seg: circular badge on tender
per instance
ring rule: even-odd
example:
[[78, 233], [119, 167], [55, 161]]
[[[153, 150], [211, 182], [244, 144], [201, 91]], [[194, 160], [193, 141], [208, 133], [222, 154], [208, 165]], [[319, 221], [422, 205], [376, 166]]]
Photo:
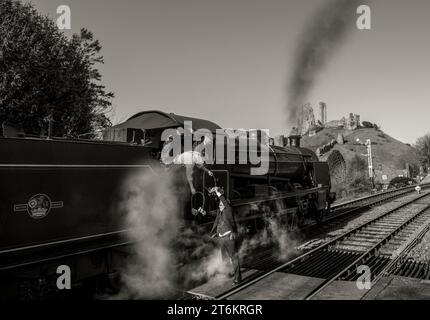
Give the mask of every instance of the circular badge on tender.
[[50, 199], [47, 195], [43, 194], [39, 194], [30, 198], [27, 205], [27, 210], [30, 216], [34, 219], [41, 219], [45, 217], [49, 214], [51, 207], [51, 201]]

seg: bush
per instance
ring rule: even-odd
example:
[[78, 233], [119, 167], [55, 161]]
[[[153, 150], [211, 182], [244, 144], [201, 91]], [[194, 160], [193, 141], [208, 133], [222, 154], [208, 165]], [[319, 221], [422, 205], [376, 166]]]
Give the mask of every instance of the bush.
[[376, 182], [378, 183], [375, 183], [375, 188], [376, 190], [381, 191], [382, 190], [384, 185], [380, 182]]
[[370, 191], [372, 188], [370, 181], [370, 179], [364, 175], [359, 175], [361, 176], [356, 176], [350, 184], [349, 186], [351, 190], [352, 190], [356, 193], [361, 193]]
[[374, 128], [374, 124], [371, 124], [373, 123], [367, 121], [363, 121], [362, 124], [363, 127], [366, 128]]
[[392, 179], [389, 184], [389, 187], [400, 188], [408, 186], [417, 183], [413, 179], [405, 177], [397, 177], [393, 179]]
[[349, 164], [349, 172], [350, 176], [353, 176], [362, 172], [366, 172], [367, 166], [366, 160], [365, 160], [361, 157], [359, 155], [355, 155], [351, 160]]
[[356, 154], [352, 159], [349, 164], [348, 173], [348, 189], [352, 192], [350, 193], [359, 194], [365, 192], [370, 191], [372, 188], [368, 174], [367, 162], [361, 157]]

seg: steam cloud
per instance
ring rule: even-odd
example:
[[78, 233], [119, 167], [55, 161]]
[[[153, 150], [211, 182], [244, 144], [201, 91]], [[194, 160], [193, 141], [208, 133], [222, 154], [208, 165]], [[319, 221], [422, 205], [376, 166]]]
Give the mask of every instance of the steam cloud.
[[330, 0], [328, 4], [319, 9], [300, 38], [301, 42], [295, 54], [295, 64], [293, 73], [290, 80], [288, 110], [289, 108], [288, 120], [290, 125], [294, 125], [298, 115], [299, 108], [304, 102], [315, 83], [316, 78], [332, 56], [334, 55], [349, 33], [355, 27], [357, 16], [356, 11], [359, 5], [364, 4], [365, 1], [355, 0]]
[[173, 291], [176, 280], [175, 259], [174, 251], [172, 246], [179, 231], [178, 200], [175, 190], [175, 182], [173, 178], [163, 173], [158, 177], [147, 171], [137, 172], [128, 179], [125, 185], [123, 197], [123, 208], [126, 213], [126, 226], [130, 228], [129, 238], [135, 242], [132, 261], [128, 261], [125, 269], [122, 274], [124, 286], [119, 298], [136, 298], [140, 299], [153, 298], [160, 298]]
[[[208, 235], [206, 229], [198, 225], [192, 225], [182, 229], [183, 220], [180, 215], [181, 197], [179, 190], [188, 187], [179, 181], [177, 175], [159, 171], [155, 176], [151, 171], [136, 172], [127, 179], [123, 189], [122, 212], [125, 212], [125, 224], [129, 231], [128, 236], [134, 243], [130, 257], [126, 259], [121, 275], [123, 285], [119, 294], [109, 298], [118, 299], [163, 299], [173, 297], [182, 289], [190, 289], [210, 280], [228, 281], [228, 275], [232, 270], [230, 263], [223, 261], [220, 250], [215, 243]], [[242, 257], [264, 246], [275, 244], [278, 249], [277, 259], [283, 261], [295, 252], [295, 248], [297, 244], [296, 235], [281, 225], [276, 217], [264, 217], [266, 229], [242, 242], [239, 251]], [[242, 209], [263, 209], [257, 205]]]
[[134, 244], [130, 255], [121, 271], [122, 284], [121, 291], [118, 295], [109, 298], [118, 299], [163, 299], [175, 296], [182, 289], [199, 284], [212, 278], [225, 278], [230, 270], [227, 264], [222, 260], [220, 251], [204, 229], [198, 225], [182, 228], [184, 222], [181, 216], [181, 191], [188, 188], [177, 174], [160, 170], [156, 175], [149, 171], [135, 172], [124, 182], [121, 209], [125, 214], [125, 226], [129, 229], [128, 236]]
[[[283, 262], [290, 258], [293, 255], [297, 253], [297, 246], [301, 240], [301, 234], [299, 229], [291, 229], [278, 217], [276, 213], [266, 210], [266, 214], [262, 217], [265, 224], [264, 228], [256, 234], [251, 237], [244, 240], [240, 247], [240, 257], [251, 257], [252, 260], [251, 265], [259, 262], [252, 256], [255, 254], [255, 250], [259, 251], [263, 248], [270, 248], [274, 249], [273, 253], [276, 260]], [[241, 210], [250, 210], [262, 212], [265, 211], [263, 204], [254, 204]], [[280, 212], [282, 207], [282, 202], [277, 202], [275, 211]], [[244, 233], [243, 229], [241, 232]]]

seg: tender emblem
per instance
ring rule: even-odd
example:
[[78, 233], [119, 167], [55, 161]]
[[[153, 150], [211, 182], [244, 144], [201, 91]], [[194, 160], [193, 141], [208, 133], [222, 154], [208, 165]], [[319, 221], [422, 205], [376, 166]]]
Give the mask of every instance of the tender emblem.
[[46, 217], [50, 213], [51, 209], [59, 208], [63, 208], [63, 202], [52, 202], [48, 196], [44, 194], [38, 194], [33, 196], [28, 200], [27, 204], [22, 204], [14, 205], [14, 212], [20, 212], [27, 211], [31, 218], [36, 219], [41, 219]]

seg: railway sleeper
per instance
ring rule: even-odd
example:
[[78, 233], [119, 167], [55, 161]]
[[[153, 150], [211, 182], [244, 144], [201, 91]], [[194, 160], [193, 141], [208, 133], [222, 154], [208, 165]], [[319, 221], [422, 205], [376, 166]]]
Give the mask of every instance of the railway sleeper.
[[348, 239], [369, 239], [373, 240], [378, 239], [380, 240], [384, 238], [385, 236], [386, 235], [378, 234], [371, 234], [361, 233], [357, 233], [357, 235], [349, 237]]
[[365, 252], [371, 248], [373, 246], [371, 245], [367, 246], [365, 245], [353, 243], [346, 245], [337, 246], [336, 249], [344, 251], [352, 252], [356, 253]]
[[373, 246], [381, 241], [378, 239], [367, 239], [355, 238], [351, 238], [338, 243], [338, 246], [361, 245], [366, 246]]

